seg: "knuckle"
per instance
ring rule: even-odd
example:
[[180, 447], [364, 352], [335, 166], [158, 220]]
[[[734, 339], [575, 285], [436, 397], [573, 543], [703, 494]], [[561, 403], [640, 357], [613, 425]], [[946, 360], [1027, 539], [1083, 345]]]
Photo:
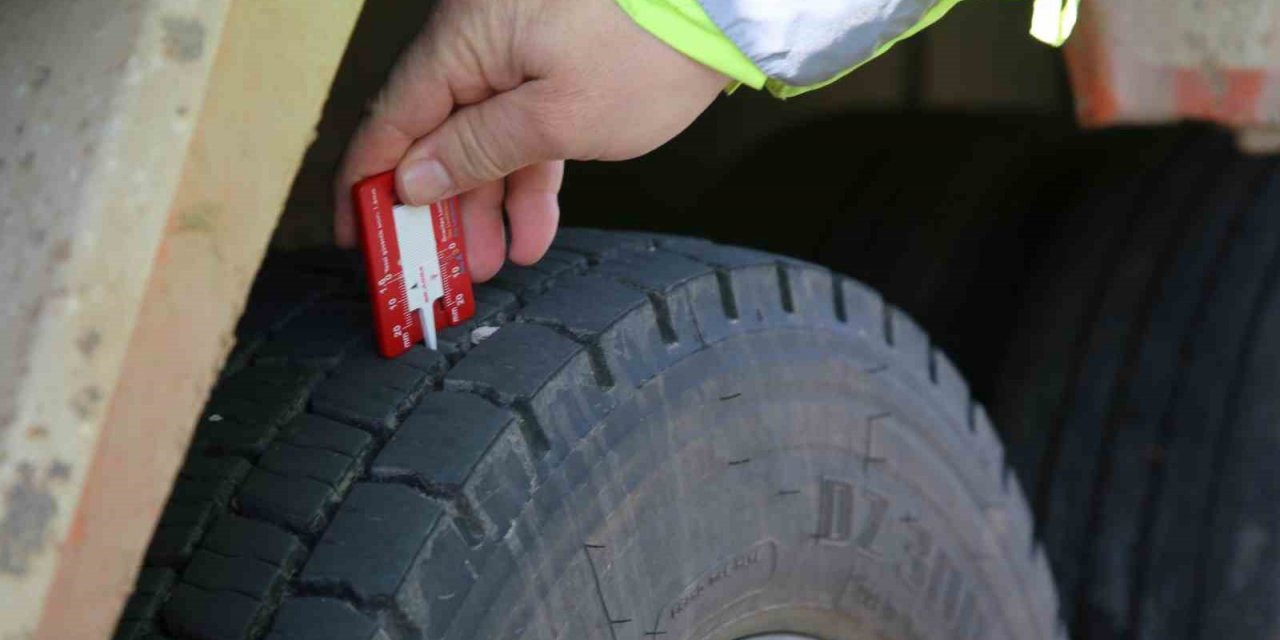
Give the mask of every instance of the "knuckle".
[[544, 89], [532, 97], [526, 125], [537, 145], [543, 152], [541, 160], [572, 158], [580, 156], [583, 141], [590, 138], [594, 120], [590, 115], [587, 102], [580, 91], [562, 87], [553, 91]]
[[561, 157], [572, 143], [572, 137], [563, 118], [553, 109], [538, 108], [529, 113], [525, 126], [531, 141], [531, 145], [539, 152], [539, 160]]
[[480, 133], [486, 128], [479, 118], [464, 118], [457, 129], [457, 161], [461, 166], [453, 168], [455, 172], [459, 171], [477, 181], [493, 180], [506, 175], [509, 171], [502, 159], [502, 152], [497, 146], [502, 136], [486, 135]]

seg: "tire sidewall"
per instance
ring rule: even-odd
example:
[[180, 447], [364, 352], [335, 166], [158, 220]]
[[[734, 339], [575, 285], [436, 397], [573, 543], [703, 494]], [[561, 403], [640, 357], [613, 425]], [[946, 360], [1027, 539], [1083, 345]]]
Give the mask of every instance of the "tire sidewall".
[[946, 420], [928, 385], [898, 367], [884, 367], [887, 355], [844, 333], [792, 329], [747, 334], [714, 345], [676, 364], [625, 399], [576, 449], [540, 491], [564, 491], [563, 501], [532, 500], [506, 542], [516, 558], [512, 575], [481, 577], [509, 583], [490, 603], [477, 637], [669, 638], [673, 640], [730, 640], [770, 632], [802, 633], [829, 640], [868, 638], [1037, 638], [1017, 573], [991, 531], [977, 458], [954, 454], [966, 426]]

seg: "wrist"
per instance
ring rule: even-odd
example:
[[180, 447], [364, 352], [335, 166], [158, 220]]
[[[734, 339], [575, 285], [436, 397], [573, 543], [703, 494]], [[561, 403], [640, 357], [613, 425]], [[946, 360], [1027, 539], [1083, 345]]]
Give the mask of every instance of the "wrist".
[[634, 22], [657, 38], [686, 56], [726, 76], [730, 81], [726, 89], [730, 91], [741, 84], [756, 89], [763, 89], [769, 78], [721, 32], [696, 0], [615, 0]]

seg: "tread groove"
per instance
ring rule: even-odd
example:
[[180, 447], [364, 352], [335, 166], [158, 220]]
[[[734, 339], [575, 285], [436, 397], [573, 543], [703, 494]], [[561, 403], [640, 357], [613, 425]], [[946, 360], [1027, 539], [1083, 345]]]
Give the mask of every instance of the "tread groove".
[[1227, 463], [1227, 444], [1240, 418], [1242, 404], [1239, 400], [1244, 387], [1242, 380], [1249, 363], [1247, 355], [1257, 340], [1263, 315], [1261, 311], [1266, 308], [1266, 299], [1274, 293], [1276, 286], [1280, 281], [1280, 244], [1274, 250], [1266, 270], [1267, 274], [1253, 304], [1253, 310], [1241, 347], [1241, 354], [1225, 404], [1225, 414], [1222, 427], [1214, 435], [1209, 487], [1206, 495], [1210, 502], [1206, 510], [1208, 515], [1201, 523], [1200, 548], [1195, 561], [1192, 598], [1192, 625], [1187, 638], [1199, 638], [1202, 634], [1208, 596], [1206, 589], [1211, 545], [1207, 542], [1212, 536], [1215, 517], [1220, 503], [1214, 500]]
[[[975, 420], [980, 440], [998, 423], [1008, 439], [1006, 464], [1035, 498], [1034, 525], [1061, 586], [1061, 609], [1071, 638], [1267, 638], [1280, 628], [1280, 616], [1266, 607], [1275, 600], [1280, 513], [1267, 490], [1279, 449], [1273, 431], [1280, 400], [1272, 391], [1280, 368], [1280, 326], [1272, 321], [1280, 308], [1280, 219], [1272, 215], [1280, 198], [1280, 162], [1238, 153], [1227, 130], [1197, 125], [1172, 128], [1158, 139], [1144, 134], [1132, 148], [1107, 144], [1089, 152], [1107, 160], [1107, 168], [1075, 184], [1069, 215], [1032, 258], [1019, 319], [991, 385], [993, 424], [982, 411]], [[943, 353], [937, 371], [944, 389], [954, 376]], [[1010, 480], [1005, 489], [1016, 495], [1021, 489]], [[1033, 521], [1009, 508], [1015, 520]]]
[[[1104, 502], [1111, 484], [1115, 457], [1115, 443], [1125, 419], [1124, 413], [1140, 366], [1139, 359], [1145, 346], [1143, 340], [1132, 340], [1126, 347], [1101, 432], [1098, 467], [1092, 481], [1084, 530], [1083, 540], [1092, 540], [1100, 533], [1104, 516]], [[1189, 234], [1196, 230], [1189, 220], [1198, 210], [1197, 206], [1183, 206], [1173, 226], [1180, 231], [1172, 233], [1156, 258], [1152, 280], [1145, 285], [1141, 300], [1131, 322], [1131, 330], [1140, 335], [1150, 325], [1162, 292], [1163, 278], [1170, 270]], [[1228, 232], [1220, 239], [1208, 271], [1199, 283], [1200, 290], [1195, 301], [1196, 309], [1179, 339], [1184, 349], [1204, 320], [1208, 301], [1214, 290], [1232, 239], [1236, 236], [1244, 207], [1237, 207], [1232, 212]], [[1086, 544], [1080, 548], [1077, 560], [1081, 569], [1072, 617], [1076, 628], [1085, 629], [1089, 612], [1088, 590], [1095, 579], [1095, 555], [1091, 546]], [[1184, 358], [1174, 379], [1172, 391], [1159, 413], [1162, 424], [1171, 413], [1186, 381], [1188, 359]], [[1130, 591], [1130, 622], [1137, 620], [1142, 598], [1135, 598], [1136, 591]], [[1144, 497], [1139, 523], [1139, 540], [1151, 516]], [[1147, 463], [1149, 477], [1154, 480], [1162, 465], [1153, 457]], [[1140, 572], [1131, 589], [1139, 589], [1142, 580]], [[1143, 553], [1141, 543], [1138, 548], [1139, 558]], [[1136, 559], [1135, 566], [1143, 562]]]
[[728, 270], [717, 268], [715, 274], [718, 286], [724, 314], [728, 318], [732, 320], [736, 320], [740, 318], [740, 314], [733, 287], [732, 276]]
[[790, 277], [786, 265], [780, 262], [775, 265], [780, 294], [782, 310], [786, 313], [791, 314], [796, 312]]
[[[1221, 464], [1220, 456], [1225, 435], [1238, 416], [1235, 400], [1243, 386], [1241, 382], [1249, 361], [1246, 356], [1257, 338], [1266, 299], [1280, 279], [1280, 242], [1274, 242], [1265, 268], [1265, 275], [1250, 304], [1250, 313], [1239, 347], [1224, 403], [1226, 414], [1214, 438], [1215, 450], [1208, 453], [1215, 464]], [[1132, 605], [1129, 622], [1132, 629], [1140, 630], [1146, 614], [1146, 599], [1140, 596], [1146, 591], [1148, 570], [1152, 565], [1152, 537], [1157, 523], [1154, 514], [1168, 478], [1167, 466], [1153, 462], [1150, 483], [1143, 499], [1141, 524], [1134, 564], [1135, 577], [1130, 596]], [[1169, 451], [1174, 438], [1172, 402], [1161, 415], [1158, 434], [1158, 448]], [[1206, 300], [1216, 288], [1219, 274], [1216, 269], [1209, 272], [1204, 287]], [[1197, 311], [1193, 326], [1200, 327], [1207, 320], [1208, 305], [1202, 305]], [[1196, 571], [1203, 567], [1209, 546], [1202, 543], [1196, 559]], [[1182, 348], [1187, 350], [1198, 332], [1189, 330]], [[1212, 520], [1207, 518], [1200, 525], [1201, 532], [1211, 530]], [[1179, 395], [1184, 377], [1179, 377], [1174, 396]], [[1223, 242], [1222, 253], [1226, 253], [1227, 243]], [[1218, 475], [1209, 475], [1211, 484]], [[1198, 617], [1193, 609], [1193, 621]], [[1206, 496], [1212, 500], [1212, 492]]]
[[[1082, 349], [1072, 356], [1063, 381], [1064, 391], [1051, 416], [1047, 443], [1037, 464], [1038, 469], [1032, 489], [1034, 497], [1031, 501], [1037, 530], [1044, 526], [1048, 513], [1048, 505], [1053, 488], [1054, 473], [1058, 465], [1066, 425], [1070, 408], [1074, 405], [1076, 396], [1086, 366], [1087, 356]], [[1094, 339], [1102, 313], [1107, 282], [1113, 279], [1114, 269], [1100, 269], [1093, 279], [1090, 299], [1083, 317], [1084, 332], [1080, 339], [1081, 344], [1090, 344]], [[1107, 252], [1105, 264], [1116, 266], [1137, 230], [1138, 224], [1136, 216], [1129, 216], [1119, 234], [1112, 242]], [[1154, 187], [1151, 176], [1147, 176], [1140, 188], [1135, 189], [1141, 193], [1150, 192]], [[1076, 585], [1063, 585], [1063, 589], [1075, 591]]]
[[882, 314], [881, 326], [884, 340], [887, 345], [891, 347], [895, 346], [895, 338], [894, 317], [897, 310], [887, 302], [882, 302], [881, 310]]
[[475, 395], [498, 407], [508, 409], [516, 415], [522, 437], [534, 460], [541, 460], [551, 449], [549, 436], [540, 423], [528, 401], [520, 399], [505, 399], [495, 388], [472, 382], [461, 383], [455, 382], [445, 389]]
[[834, 316], [838, 322], [844, 324], [848, 322], [848, 310], [847, 312], [843, 283], [843, 278], [835, 274], [831, 274], [830, 278], [832, 283]]
[[508, 407], [516, 414], [520, 432], [534, 460], [542, 460], [551, 449], [550, 441], [546, 431], [541, 425], [533, 410], [527, 402], [515, 402]]
[[426, 637], [426, 633], [413, 622], [409, 615], [403, 611], [398, 601], [396, 601], [386, 609], [382, 618], [381, 630], [388, 636], [387, 640], [417, 640]]
[[486, 538], [485, 526], [468, 497], [459, 487], [426, 482], [417, 474], [409, 471], [395, 470], [369, 474], [368, 481], [375, 483], [403, 486], [444, 507], [449, 517], [454, 523], [456, 528], [473, 548], [482, 543]]
[[587, 353], [595, 381], [598, 387], [603, 390], [608, 390], [614, 388], [616, 382], [602, 349], [597, 340], [582, 336], [560, 323], [541, 319], [517, 318], [517, 322], [540, 326], [548, 328], [582, 346]]
[[671, 310], [665, 297], [658, 292], [646, 292], [653, 308], [661, 340], [667, 345], [679, 344], [679, 338], [676, 331]]

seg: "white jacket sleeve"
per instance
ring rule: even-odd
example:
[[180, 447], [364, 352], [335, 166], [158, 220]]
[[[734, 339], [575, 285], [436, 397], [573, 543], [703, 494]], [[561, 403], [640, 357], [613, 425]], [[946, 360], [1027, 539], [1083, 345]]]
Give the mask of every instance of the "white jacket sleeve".
[[817, 85], [828, 81], [874, 57], [886, 45], [895, 41], [924, 21], [936, 5], [954, 5], [956, 0], [698, 0], [704, 10], [728, 38], [769, 77], [792, 86]]

